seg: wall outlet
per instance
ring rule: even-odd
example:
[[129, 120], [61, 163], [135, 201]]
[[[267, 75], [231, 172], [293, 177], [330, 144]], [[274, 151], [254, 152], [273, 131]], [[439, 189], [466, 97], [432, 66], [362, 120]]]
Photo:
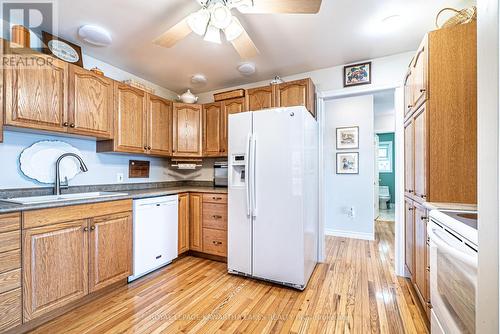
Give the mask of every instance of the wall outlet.
[[124, 174], [122, 173], [117, 173], [116, 176], [116, 181], [119, 183], [123, 183], [124, 181]]

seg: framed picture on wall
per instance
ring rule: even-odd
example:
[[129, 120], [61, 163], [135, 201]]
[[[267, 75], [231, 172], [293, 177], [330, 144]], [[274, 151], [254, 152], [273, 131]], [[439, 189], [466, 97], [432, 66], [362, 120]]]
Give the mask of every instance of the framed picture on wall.
[[343, 152], [341, 153], [337, 153], [336, 159], [337, 161], [337, 165], [336, 174], [359, 174], [359, 152]]
[[359, 127], [355, 126], [353, 127], [342, 127], [336, 129], [336, 147], [338, 150], [345, 149], [359, 149]]
[[350, 65], [344, 67], [344, 87], [348, 87], [360, 85], [371, 84], [371, 69], [372, 65], [370, 61], [365, 63], [362, 63]]

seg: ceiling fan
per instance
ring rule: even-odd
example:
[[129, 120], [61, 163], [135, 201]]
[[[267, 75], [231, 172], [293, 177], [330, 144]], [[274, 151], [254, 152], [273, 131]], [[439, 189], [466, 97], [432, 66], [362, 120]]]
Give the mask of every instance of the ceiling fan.
[[282, 13], [305, 14], [314, 14], [319, 12], [322, 0], [196, 0], [203, 7], [185, 18], [153, 41], [156, 44], [168, 48], [174, 47], [173, 46], [192, 32], [203, 37], [207, 41], [221, 44], [221, 32], [223, 32], [226, 40], [232, 44], [242, 59], [254, 58], [258, 53], [258, 49], [241, 24], [237, 17], [233, 15], [232, 10], [235, 9], [241, 13], [245, 14], [254, 13]]

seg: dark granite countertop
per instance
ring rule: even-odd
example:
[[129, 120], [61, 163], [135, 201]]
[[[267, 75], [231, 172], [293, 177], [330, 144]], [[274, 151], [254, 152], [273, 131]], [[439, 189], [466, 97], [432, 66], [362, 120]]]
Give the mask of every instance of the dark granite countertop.
[[227, 188], [216, 188], [211, 186], [195, 185], [183, 185], [181, 186], [163, 187], [143, 189], [117, 189], [112, 191], [128, 194], [123, 196], [108, 197], [85, 199], [64, 201], [44, 203], [30, 204], [24, 205], [7, 202], [0, 200], [0, 214], [31, 210], [84, 204], [113, 201], [127, 199], [138, 199], [156, 197], [183, 193], [187, 192], [210, 193], [227, 193]]

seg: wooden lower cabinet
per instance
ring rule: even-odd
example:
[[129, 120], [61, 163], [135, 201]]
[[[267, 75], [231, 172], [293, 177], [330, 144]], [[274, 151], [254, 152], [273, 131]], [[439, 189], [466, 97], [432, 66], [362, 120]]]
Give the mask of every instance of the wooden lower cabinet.
[[81, 299], [89, 294], [125, 278], [131, 274], [132, 264], [132, 200], [118, 201], [30, 211], [23, 212], [22, 248], [23, 280], [23, 321], [27, 322]]
[[117, 282], [126, 278], [132, 274], [132, 214], [128, 212], [96, 218], [90, 220], [89, 281], [89, 293], [93, 292]]
[[421, 204], [415, 203], [415, 260], [414, 285], [415, 285], [417, 292], [425, 309], [430, 300], [427, 287], [429, 271], [427, 269], [429, 265], [427, 253], [428, 252], [427, 243], [427, 211]]
[[88, 234], [86, 230], [88, 226], [87, 220], [74, 221], [30, 229], [23, 231], [23, 266], [24, 270], [23, 279], [23, 315], [24, 321], [28, 321], [83, 297], [88, 294]]
[[408, 272], [413, 282], [414, 279], [414, 207], [413, 202], [410, 198], [405, 198], [405, 267]]
[[203, 248], [202, 241], [203, 243], [202, 230], [202, 212], [203, 194], [191, 193], [189, 196], [189, 208], [190, 206], [189, 215], [189, 232], [190, 230], [189, 246], [190, 250], [202, 252]]
[[21, 295], [21, 288], [17, 288], [17, 289], [0, 294], [0, 331], [8, 330], [9, 329], [21, 325], [22, 320], [21, 317], [21, 310], [22, 306]]
[[188, 251], [190, 246], [189, 243], [190, 238], [189, 237], [189, 194], [179, 194], [178, 215], [178, 253], [179, 255]]

